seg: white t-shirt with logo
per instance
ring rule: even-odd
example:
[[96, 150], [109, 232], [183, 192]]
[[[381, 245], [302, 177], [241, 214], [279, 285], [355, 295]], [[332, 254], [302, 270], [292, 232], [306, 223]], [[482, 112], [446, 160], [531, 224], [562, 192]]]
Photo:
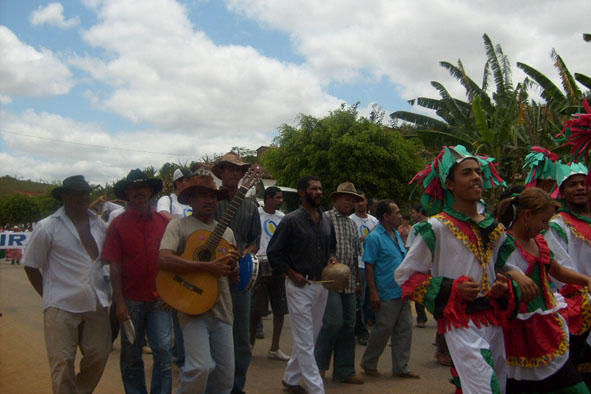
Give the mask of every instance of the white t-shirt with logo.
[[[378, 219], [370, 214], [367, 214], [367, 218], [363, 218], [354, 213], [349, 216], [356, 225], [358, 229], [360, 237], [364, 237], [368, 235], [377, 225], [379, 223]], [[358, 268], [365, 268], [365, 265], [362, 259], [363, 251], [363, 242], [362, 244], [360, 253], [358, 259]]]
[[186, 217], [192, 215], [192, 209], [189, 205], [185, 205], [178, 202], [177, 195], [173, 193], [168, 196], [163, 196], [158, 200], [157, 205], [156, 211], [158, 212], [165, 211], [177, 217]]
[[271, 238], [273, 235], [279, 223], [285, 215], [282, 211], [277, 210], [272, 214], [265, 212], [263, 208], [259, 207], [260, 222], [262, 229], [261, 233], [260, 246], [256, 256], [262, 256], [266, 261], [266, 250]]

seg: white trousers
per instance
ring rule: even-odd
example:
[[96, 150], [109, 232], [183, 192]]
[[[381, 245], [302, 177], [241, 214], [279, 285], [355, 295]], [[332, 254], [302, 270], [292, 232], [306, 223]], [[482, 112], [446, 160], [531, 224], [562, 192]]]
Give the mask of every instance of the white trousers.
[[324, 384], [319, 372], [314, 355], [314, 347], [322, 322], [327, 300], [328, 292], [321, 284], [313, 284], [298, 288], [288, 277], [285, 282], [287, 300], [290, 318], [293, 346], [291, 357], [285, 370], [283, 380], [290, 385], [299, 385], [303, 379], [309, 394], [325, 394]]
[[503, 332], [500, 327], [491, 325], [477, 328], [471, 320], [468, 328], [453, 328], [444, 334], [450, 353], [459, 376], [463, 394], [483, 394], [500, 392], [505, 393], [507, 373], [506, 359]]

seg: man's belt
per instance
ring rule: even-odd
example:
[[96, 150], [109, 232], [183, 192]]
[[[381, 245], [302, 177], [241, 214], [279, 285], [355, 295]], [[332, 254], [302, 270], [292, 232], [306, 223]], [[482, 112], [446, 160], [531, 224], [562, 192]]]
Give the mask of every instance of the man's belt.
[[309, 281], [317, 281], [321, 280], [321, 273], [317, 273], [313, 274], [301, 274]]

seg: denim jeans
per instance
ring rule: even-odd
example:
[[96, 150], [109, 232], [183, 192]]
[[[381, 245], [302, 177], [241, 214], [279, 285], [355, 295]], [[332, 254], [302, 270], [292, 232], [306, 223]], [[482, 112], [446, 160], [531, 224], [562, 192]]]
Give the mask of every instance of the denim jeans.
[[357, 306], [359, 310], [359, 319], [357, 322], [356, 332], [356, 336], [360, 338], [367, 339], [369, 335], [367, 327], [367, 322], [365, 306], [365, 300], [368, 292], [366, 279], [365, 268], [358, 267], [359, 279], [361, 290], [360, 296], [357, 301]]
[[231, 286], [231, 293], [233, 305], [233, 314], [234, 318], [233, 325], [234, 357], [235, 362], [233, 392], [239, 393], [244, 391], [247, 371], [252, 357], [250, 346], [250, 326], [251, 292], [242, 292], [238, 290], [236, 286]]
[[177, 310], [172, 310], [171, 313], [173, 326], [174, 342], [172, 353], [175, 362], [180, 368], [184, 363], [185, 354], [184, 349], [184, 344], [182, 330], [179, 323]]
[[128, 340], [122, 328], [121, 331], [121, 348], [120, 365], [125, 392], [129, 394], [147, 394], [142, 353], [143, 338], [147, 335], [148, 342], [152, 350], [154, 360], [150, 392], [154, 394], [171, 393], [172, 387], [172, 362], [171, 349], [172, 323], [170, 311], [161, 310], [159, 301], [150, 302], [138, 301], [125, 299], [135, 331], [135, 341], [132, 345]]
[[185, 361], [179, 376], [179, 386], [177, 394], [203, 393], [212, 394], [227, 394], [231, 392], [233, 384], [234, 368], [234, 360], [232, 330], [231, 325], [216, 318], [210, 313], [196, 317], [179, 314], [179, 318], [186, 346]]
[[355, 343], [354, 330], [356, 317], [355, 313], [356, 303], [356, 296], [354, 293], [348, 294], [329, 290], [327, 303], [323, 319], [323, 324], [317, 339], [315, 349], [315, 356], [319, 370], [329, 370], [331, 357], [334, 351], [333, 379], [338, 380], [343, 380], [355, 375]]

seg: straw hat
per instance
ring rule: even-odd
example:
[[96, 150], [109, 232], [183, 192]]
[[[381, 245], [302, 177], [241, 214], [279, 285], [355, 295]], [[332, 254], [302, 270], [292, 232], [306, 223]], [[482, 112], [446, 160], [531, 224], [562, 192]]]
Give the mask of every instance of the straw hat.
[[337, 190], [330, 195], [330, 199], [334, 201], [339, 194], [345, 194], [354, 196], [357, 200], [358, 201], [364, 200], [363, 199], [363, 197], [358, 194], [355, 187], [353, 183], [349, 182], [345, 182], [338, 185]]
[[224, 165], [229, 164], [237, 166], [242, 168], [243, 175], [248, 169], [251, 165], [251, 163], [244, 162], [236, 153], [232, 152], [228, 152], [222, 157], [220, 161], [216, 163], [212, 170], [213, 174], [220, 179], [222, 178], [222, 174]]
[[218, 189], [212, 176], [210, 175], [194, 175], [190, 180], [190, 185], [183, 189], [178, 196], [179, 203], [188, 205], [191, 199], [194, 195], [200, 191], [211, 191], [215, 192], [218, 200], [220, 200], [226, 197], [228, 190], [224, 189]]

